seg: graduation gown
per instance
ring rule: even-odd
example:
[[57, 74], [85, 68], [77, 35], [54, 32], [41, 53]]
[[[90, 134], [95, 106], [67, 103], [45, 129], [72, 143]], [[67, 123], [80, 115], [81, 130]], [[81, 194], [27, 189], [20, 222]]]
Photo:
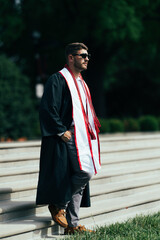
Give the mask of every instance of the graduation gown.
[[[38, 184], [37, 191], [36, 204], [53, 204], [64, 203], [71, 200], [71, 174], [72, 176], [71, 167], [69, 164], [67, 148], [66, 143], [56, 134], [69, 130], [70, 126], [72, 122], [72, 102], [70, 92], [66, 82], [63, 76], [59, 73], [54, 73], [48, 80], [45, 86], [44, 92], [43, 96], [41, 100], [39, 113], [40, 119], [40, 123], [42, 135], [42, 139], [40, 159], [40, 168]], [[90, 207], [89, 184], [85, 188], [81, 204], [81, 206], [86, 207]]]

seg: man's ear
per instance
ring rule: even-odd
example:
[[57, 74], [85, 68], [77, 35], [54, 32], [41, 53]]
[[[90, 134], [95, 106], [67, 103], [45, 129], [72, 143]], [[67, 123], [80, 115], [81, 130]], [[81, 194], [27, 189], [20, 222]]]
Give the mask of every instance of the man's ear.
[[73, 62], [74, 58], [72, 54], [69, 54], [68, 57], [68, 62]]

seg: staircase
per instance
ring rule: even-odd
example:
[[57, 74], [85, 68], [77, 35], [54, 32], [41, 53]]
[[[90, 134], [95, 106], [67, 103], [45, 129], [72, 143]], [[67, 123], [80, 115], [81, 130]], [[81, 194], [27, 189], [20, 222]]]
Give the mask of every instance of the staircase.
[[[123, 221], [138, 214], [148, 214], [160, 211], [160, 134], [145, 134], [138, 133], [134, 134], [126, 134], [100, 135], [101, 148], [102, 168], [96, 176], [90, 181], [92, 208], [81, 208], [80, 212], [81, 224], [85, 224], [88, 227], [113, 223], [117, 221]], [[50, 236], [53, 239], [63, 238], [57, 234], [63, 233], [63, 229], [53, 222], [46, 206], [35, 206], [35, 200], [39, 166], [40, 145], [40, 141], [28, 141], [21, 143], [16, 142], [10, 143], [0, 143], [0, 239], [9, 240], [18, 240], [45, 239]]]

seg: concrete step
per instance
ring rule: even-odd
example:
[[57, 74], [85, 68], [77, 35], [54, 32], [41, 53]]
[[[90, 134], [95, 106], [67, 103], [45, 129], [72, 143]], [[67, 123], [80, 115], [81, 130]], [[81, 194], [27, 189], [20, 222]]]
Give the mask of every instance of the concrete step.
[[[147, 165], [148, 164], [150, 160], [156, 160], [160, 159], [160, 150], [151, 151], [149, 150], [145, 152], [141, 150], [140, 151], [136, 151], [136, 155], [133, 150], [131, 153], [122, 152], [118, 153], [110, 153], [102, 154], [101, 157], [101, 161], [102, 165], [108, 164], [106, 165], [108, 165], [120, 163], [131, 162], [133, 163], [139, 161], [139, 162], [143, 160], [148, 161]], [[22, 168], [23, 168], [22, 174], [26, 173], [25, 170], [25, 169], [32, 168], [32, 170], [37, 171], [39, 171], [39, 159], [31, 159], [29, 160], [25, 159], [27, 160], [10, 161], [6, 161], [0, 162], [0, 176], [6, 176], [10, 174], [12, 171], [12, 175], [15, 175], [20, 173]]]
[[[108, 151], [108, 149], [117, 151], [115, 150], [130, 149], [135, 148], [137, 149], [142, 148], [159, 147], [160, 139], [160, 134], [150, 135], [141, 134], [140, 136], [136, 135], [127, 136], [126, 134], [121, 134], [121, 135], [117, 137], [113, 134], [114, 135], [100, 135], [101, 152], [102, 151]], [[15, 155], [21, 153], [40, 152], [40, 149], [41, 141], [29, 141], [27, 142], [18, 142], [4, 143], [0, 143], [0, 159], [3, 160], [5, 156], [6, 158], [11, 154]]]
[[101, 143], [100, 148], [102, 153], [105, 152], [111, 152], [124, 151], [128, 151], [142, 149], [155, 149], [160, 148], [160, 141], [156, 139], [157, 140], [147, 141], [149, 140], [140, 143], [139, 141], [133, 143], [132, 141], [127, 141], [123, 143], [119, 142], [105, 142]]
[[[101, 161], [102, 165], [106, 164], [110, 164], [114, 163], [134, 161], [141, 160], [147, 160], [159, 158], [160, 160], [160, 150], [158, 149], [153, 151], [147, 150], [144, 154], [144, 150], [134, 151], [132, 151], [126, 154], [126, 152], [107, 153], [101, 154]], [[26, 159], [23, 158], [21, 154], [18, 156], [17, 160], [13, 159], [0, 161], [0, 169], [3, 169], [3, 172], [8, 171], [8, 169], [14, 168], [16, 169], [23, 166], [24, 167], [30, 166], [33, 165], [38, 167], [39, 165], [39, 158], [38, 156], [37, 159], [35, 155], [31, 153], [29, 157], [29, 154]], [[40, 153], [36, 153], [37, 157]], [[7, 170], [4, 169], [7, 168]], [[0, 171], [1, 173], [2, 171], [2, 170]]]
[[113, 142], [116, 141], [122, 141], [127, 140], [125, 141], [132, 140], [136, 140], [134, 141], [141, 140], [147, 140], [145, 139], [151, 140], [156, 139], [160, 139], [160, 132], [142, 132], [144, 133], [140, 132], [134, 132], [136, 133], [132, 132], [133, 133], [129, 132], [131, 133], [120, 133], [102, 134], [101, 132], [100, 136], [100, 140], [101, 142], [106, 141], [108, 140]]
[[[8, 226], [10, 229], [11, 236], [9, 237], [5, 237], [5, 240], [29, 240], [36, 239], [40, 240], [51, 239], [62, 239], [67, 236], [59, 235], [59, 233], [63, 234], [63, 229], [54, 224], [54, 222], [50, 220], [50, 215], [49, 217], [48, 212], [46, 212], [46, 213], [37, 217], [32, 216], [32, 218], [22, 219], [24, 220], [18, 221], [8, 222], [7, 224], [3, 224], [0, 237], [6, 236], [6, 233], [8, 233]], [[88, 228], [94, 229], [101, 226], [113, 224], [117, 222], [124, 222], [129, 219], [141, 214], [146, 215], [156, 213], [160, 210], [160, 201], [156, 201], [154, 202], [145, 204], [118, 210], [113, 212], [110, 212], [103, 214], [95, 216], [91, 216], [87, 218], [81, 218], [80, 223]]]
[[20, 178], [13, 181], [13, 179], [10, 175], [8, 181], [4, 182], [0, 182], [0, 201], [7, 200], [12, 200], [17, 199], [23, 197], [31, 196], [35, 195], [36, 190], [38, 182], [38, 173], [34, 174], [35, 173], [31, 174], [19, 175], [15, 176]]
[[[148, 150], [147, 149], [145, 154], [144, 151], [145, 150], [133, 151], [127, 153], [125, 152], [107, 153], [101, 154], [101, 161], [102, 165], [107, 164], [123, 162], [135, 161], [140, 160], [147, 160], [159, 158], [160, 160], [160, 150], [159, 149], [152, 151]], [[38, 157], [33, 158], [31, 157], [35, 157], [31, 155], [26, 158], [27, 159], [20, 158], [20, 155], [18, 160], [2, 161], [0, 161], [0, 170], [1, 168], [3, 169], [5, 168], [10, 169], [13, 167], [15, 168], [25, 166], [35, 165], [39, 166], [39, 159]]]
[[[30, 193], [26, 191], [35, 189], [37, 186], [38, 177], [38, 173], [37, 166], [35, 168], [31, 166], [27, 168], [22, 167], [9, 169], [1, 169], [1, 173], [0, 194], [0, 199], [13, 199], [18, 197], [19, 196], [26, 196]], [[145, 160], [131, 162], [123, 163], [119, 163], [118, 165], [112, 164], [104, 165], [101, 171], [95, 176], [94, 176], [92, 181], [96, 180], [98, 184], [97, 180], [105, 182], [105, 185], [108, 181], [109, 185], [111, 181], [116, 183], [116, 181], [120, 181], [120, 176], [122, 181], [126, 180], [130, 177], [129, 174], [135, 174], [139, 174], [139, 178], [138, 177], [138, 175], [134, 175], [137, 179], [142, 178], [142, 174], [145, 176], [150, 176], [151, 179], [155, 179], [152, 175], [159, 176], [160, 163], [159, 159], [152, 159], [150, 162], [148, 159], [147, 165]], [[156, 181], [159, 181], [157, 177]]]
[[20, 173], [20, 171], [17, 175], [15, 172], [15, 175], [6, 175], [5, 172], [3, 176], [0, 176], [0, 182], [3, 183], [18, 182], [18, 181], [20, 182], [24, 180], [24, 179], [27, 180], [33, 179], [37, 178], [38, 180], [38, 171], [33, 169], [31, 172], [25, 173]]
[[[156, 149], [149, 150], [151, 149], [146, 149], [145, 151], [141, 149], [136, 149], [138, 150], [132, 149], [131, 151], [125, 150], [121, 152], [113, 152], [105, 152], [101, 151], [102, 164], [103, 163], [109, 163], [115, 161], [115, 162], [124, 161], [130, 161], [138, 159], [145, 159], [156, 158], [160, 157], [160, 148], [156, 148]], [[38, 164], [39, 164], [39, 160], [40, 156], [39, 150], [35, 151], [26, 153], [22, 152], [23, 153], [17, 153], [4, 155], [0, 155], [0, 167], [5, 167], [20, 166], [22, 161], [24, 165], [29, 163], [29, 164], [33, 161]]]
[[39, 170], [39, 169], [37, 164], [32, 164], [34, 165], [24, 166], [17, 167], [5, 168], [0, 168], [0, 175], [1, 177], [6, 176], [11, 176], [18, 175], [23, 174], [21, 175], [33, 172], [38, 172]]
[[159, 158], [160, 159], [160, 148], [152, 150], [148, 149], [144, 150], [146, 151], [140, 149], [135, 151], [136, 150], [120, 152], [102, 153], [101, 156], [101, 160], [103, 164], [117, 163], [122, 162], [126, 162], [138, 160], [147, 160]]
[[140, 179], [145, 178], [149, 177], [147, 178], [152, 178], [154, 176], [159, 176], [160, 172], [160, 170], [154, 170], [152, 171], [141, 172], [135, 173], [131, 173], [120, 175], [114, 176], [113, 174], [113, 176], [101, 178], [100, 174], [99, 174], [92, 178], [91, 182], [94, 186], [98, 184], [115, 183], [119, 183], [117, 182], [126, 181], [132, 179]]
[[[0, 186], [0, 199], [7, 199], [5, 195], [10, 198], [11, 198], [11, 200], [14, 195], [14, 199], [16, 196], [15, 192], [19, 192], [22, 191], [22, 195], [20, 196], [23, 196], [23, 194], [27, 195], [27, 192], [23, 192], [28, 190], [32, 190], [37, 186], [38, 176], [38, 167], [37, 165], [33, 165], [26, 168], [22, 167], [17, 168], [5, 169], [1, 168], [0, 171], [1, 181]], [[116, 164], [112, 164], [104, 165], [101, 171], [97, 175], [93, 177], [93, 181], [95, 179], [106, 179], [108, 182], [109, 176], [110, 178], [109, 182], [110, 181], [114, 181], [111, 177], [123, 176], [122, 177], [122, 179], [126, 179], [129, 177], [128, 174], [143, 173], [147, 172], [147, 173], [151, 175], [155, 173], [159, 168], [160, 170], [160, 163], [159, 159], [152, 159], [150, 162], [148, 159], [147, 165], [145, 160], [130, 162]], [[159, 170], [156, 175], [156, 176], [159, 175]], [[17, 193], [17, 196], [19, 196], [19, 193]], [[2, 193], [3, 196], [1, 196]]]
[[30, 187], [29, 185], [27, 190], [27, 186], [26, 186], [20, 190], [19, 191], [15, 191], [11, 188], [6, 188], [0, 189], [0, 202], [6, 200], [8, 200], [13, 201], [24, 197], [35, 196], [36, 196], [36, 189], [37, 185], [32, 186], [30, 183], [31, 186]]
[[[138, 213], [156, 212], [160, 210], [160, 190], [160, 134], [139, 134], [124, 134], [104, 135], [100, 135], [102, 159], [102, 169], [91, 181], [91, 195], [92, 207], [87, 209], [81, 209], [80, 213], [81, 223], [90, 226], [109, 224], [111, 222], [124, 220], [134, 216]], [[35, 206], [35, 199], [39, 167], [40, 141], [30, 141], [21, 143], [5, 143], [0, 144], [0, 222], [0, 238], [7, 240], [19, 240], [43, 239], [47, 235], [53, 239], [58, 237], [57, 233], [63, 232], [51, 219], [47, 206]]]
[[37, 161], [38, 163], [40, 156], [39, 152], [34, 152], [32, 153], [26, 153], [22, 154], [22, 153], [13, 155], [9, 154], [12, 156], [7, 156], [5, 159], [5, 157], [0, 160], [0, 163], [3, 168], [3, 166], [6, 167], [11, 166], [15, 165], [15, 166], [19, 164], [19, 162], [23, 161], [24, 164], [28, 162], [27, 161], [31, 160], [30, 161], [34, 160], [32, 161]]
[[[157, 190], [160, 186], [160, 182], [159, 184], [155, 182], [154, 185], [146, 185], [141, 180], [142, 184], [138, 183], [134, 185], [134, 180], [133, 180], [126, 184], [128, 184], [128, 186], [125, 185], [125, 182], [121, 182], [119, 186], [115, 184], [114, 186], [112, 183], [113, 189], [109, 189], [105, 188], [106, 186], [107, 185], [100, 186], [95, 186], [97, 187], [91, 186], [91, 195], [93, 200], [94, 198], [94, 202], [100, 201], [102, 202], [106, 200], [106, 199], [110, 199], [115, 200], [113, 199], [131, 195], [135, 195], [140, 193], [143, 192], [143, 193], [154, 190], [158, 192]], [[16, 200], [1, 201], [0, 204], [0, 222], [3, 222], [22, 217], [31, 215], [35, 215], [40, 212], [44, 211], [45, 207], [36, 207], [35, 202], [35, 195], [32, 195], [28, 197], [23, 197]], [[104, 190], [102, 192], [102, 190], [104, 186]], [[144, 201], [146, 200], [145, 198]]]
[[115, 143], [119, 145], [126, 145], [124, 144], [128, 145], [132, 144], [135, 145], [139, 143], [139, 145], [144, 145], [145, 143], [149, 144], [154, 143], [158, 143], [160, 140], [160, 133], [158, 138], [152, 137], [154, 138], [148, 138], [148, 136], [146, 137], [138, 137], [138, 136], [134, 138], [128, 138], [124, 136], [122, 136], [118, 138], [114, 137], [111, 137], [107, 138], [109, 137], [101, 138], [100, 136], [100, 144], [102, 144], [102, 145], [107, 143], [111, 146], [113, 146]]
[[[145, 133], [138, 132], [134, 133], [126, 133], [104, 134], [100, 134], [100, 141], [101, 143], [109, 141], [110, 142], [118, 142], [131, 140], [134, 141], [144, 141], [146, 140], [151, 141], [156, 139], [157, 140], [159, 139], [160, 141], [160, 132], [148, 133], [149, 132]], [[0, 144], [0, 148], [1, 150], [6, 149], [6, 150], [11, 149], [18, 148], [16, 149], [22, 148], [26, 148], [24, 149], [31, 147], [39, 147], [41, 144], [41, 140], [29, 140], [31, 141], [17, 142], [18, 141], [12, 142], [1, 142]]]
[[38, 206], [35, 203], [35, 197], [33, 196], [29, 196], [31, 197], [25, 197], [21, 198], [18, 200], [10, 201], [0, 202], [0, 223], [10, 222], [11, 221], [25, 218], [30, 219], [30, 216], [37, 216], [37, 214], [42, 214], [46, 212], [48, 212], [48, 208], [46, 205]]
[[99, 196], [95, 197], [92, 198], [92, 207], [87, 209], [81, 209], [80, 212], [82, 218], [86, 218], [88, 216], [94, 216], [102, 214], [109, 212], [118, 210], [123, 209], [127, 209], [127, 208], [143, 204], [160, 200], [160, 191], [158, 191], [158, 190], [160, 186], [159, 183], [157, 186], [148, 188], [144, 192], [143, 190], [139, 188], [139, 190], [141, 191], [137, 192], [133, 190], [131, 194], [130, 195], [126, 195], [114, 198], [107, 198], [107, 194], [106, 194], [100, 198]]
[[[138, 214], [141, 210], [142, 213], [150, 211], [154, 212], [158, 207], [160, 210], [160, 193], [155, 190], [150, 190], [145, 192], [141, 192], [127, 196], [119, 197], [120, 198], [110, 199], [104, 198], [104, 200], [95, 201], [92, 197], [92, 207], [87, 209], [82, 208], [80, 211], [81, 223], [86, 225], [87, 227], [104, 224], [109, 223], [116, 221], [120, 218], [122, 220], [126, 220], [126, 218], [131, 217], [137, 212]], [[16, 221], [7, 222], [6, 225], [4, 222], [1, 226], [0, 237], [2, 238], [12, 236], [10, 240], [20, 239], [18, 235], [13, 237], [14, 234], [18, 234], [22, 233], [21, 238], [26, 239], [32, 239], [34, 235], [33, 233], [36, 229], [48, 227], [54, 225], [53, 221], [52, 221], [49, 213], [46, 208], [46, 212], [41, 213], [37, 213], [37, 214], [29, 217], [20, 219]], [[40, 229], [39, 235], [37, 231], [37, 239], [41, 238], [43, 234]], [[48, 234], [47, 228], [44, 235]], [[8, 231], [7, 225], [11, 229]], [[154, 200], [151, 204], [150, 202]], [[125, 213], [125, 218], [123, 217]], [[145, 203], [145, 205], [141, 204]]]
[[[38, 146], [36, 146], [32, 145], [34, 146], [26, 147], [13, 148], [9, 148], [1, 149], [0, 147], [0, 160], [2, 160], [6, 158], [14, 158], [14, 156], [18, 156], [20, 153], [20, 155], [32, 153], [36, 152], [40, 152], [40, 145]], [[1, 147], [1, 143], [0, 145]]]
[[5, 172], [5, 169], [18, 168], [23, 166], [24, 168], [28, 166], [35, 166], [39, 167], [39, 159], [29, 159], [24, 160], [15, 161], [5, 162], [0, 162], [0, 169], [4, 169]]
[[[107, 199], [115, 199], [127, 196], [133, 196], [133, 197], [139, 194], [140, 193], [144, 193], [152, 191], [157, 191], [158, 193], [157, 188], [159, 188], [160, 184], [158, 183], [159, 184], [149, 185], [138, 187], [138, 186], [134, 188], [124, 189], [123, 188], [123, 187], [119, 189], [119, 191], [108, 192], [100, 195], [94, 195], [93, 193], [92, 200], [94, 202], [105, 201]], [[129, 202], [126, 202], [126, 207], [128, 203]]]
[[[160, 174], [160, 170], [155, 170], [157, 171], [151, 171], [142, 173], [138, 173], [128, 174], [125, 175], [101, 178], [99, 174], [94, 177], [90, 182], [91, 187], [93, 187], [93, 189], [98, 189], [98, 191], [106, 191], [106, 189], [110, 191], [111, 190], [115, 191], [115, 189], [120, 189], [117, 187], [121, 186], [119, 187], [125, 186], [124, 188], [125, 190], [128, 186], [129, 183], [130, 187], [147, 185], [157, 183], [159, 182]], [[37, 181], [38, 183], [37, 174], [35, 178], [30, 178], [26, 180], [24, 179], [20, 181], [1, 183], [0, 184], [0, 201], [5, 200], [13, 200], [18, 198], [36, 195]], [[91, 191], [96, 193], [96, 190]]]
[[[90, 181], [90, 183], [91, 189], [94, 195], [101, 194], [118, 191], [147, 185], [151, 185], [156, 184], [160, 182], [160, 171], [152, 171], [154, 172], [150, 172], [131, 174], [119, 176], [115, 176], [108, 178], [103, 178], [105, 179], [98, 178], [98, 176]], [[18, 199], [23, 197], [36, 196], [37, 180], [37, 178], [33, 179], [31, 179], [27, 181], [17, 182], [12, 182], [11, 186], [7, 184], [9, 183], [1, 183], [0, 186], [0, 201], [7, 200], [12, 200]]]
[[[143, 160], [137, 160], [130, 162], [122, 162], [118, 163], [118, 165], [112, 162], [113, 163], [108, 164], [103, 167], [102, 171], [106, 171], [106, 167], [107, 169], [111, 169], [113, 168], [117, 171], [119, 168], [124, 169], [130, 167], [134, 168], [135, 169], [139, 168], [141, 170], [144, 166], [144, 169], [148, 169], [149, 168], [147, 167], [152, 165], [154, 169], [155, 164], [158, 168], [160, 165], [160, 163], [159, 158], [155, 158], [147, 161], [147, 166], [145, 168], [146, 162], [146, 160], [142, 159]], [[25, 167], [23, 166], [7, 168], [0, 168], [0, 174], [1, 178], [7, 176], [21, 175], [31, 173], [35, 173], [39, 171], [39, 163], [35, 161], [35, 162], [33, 161], [34, 164], [33, 165], [31, 160], [28, 165], [27, 163]]]
[[154, 185], [160, 184], [160, 172], [157, 172], [159, 173], [153, 175], [153, 173], [147, 176], [141, 177], [141, 175], [138, 179], [138, 176], [136, 179], [130, 176], [131, 177], [126, 178], [126, 177], [119, 181], [115, 182], [107, 182], [105, 178], [103, 181], [100, 181], [100, 179], [96, 185], [95, 182], [96, 181], [91, 182], [90, 186], [92, 194], [95, 196], [99, 196], [100, 195], [109, 193], [122, 191], [130, 189], [133, 189], [145, 186], [150, 186], [152, 187]]
[[[101, 160], [102, 164], [116, 163], [121, 162], [131, 161], [138, 160], [146, 159], [160, 158], [160, 148], [159, 150], [158, 148], [151, 151], [150, 149], [146, 149], [145, 151], [141, 149], [134, 151], [136, 150], [117, 152], [109, 152], [101, 153]], [[38, 149], [37, 152], [21, 153], [17, 154], [18, 153], [6, 155], [2, 157], [1, 154], [0, 167], [1, 168], [18, 167], [26, 165], [32, 165], [39, 164], [39, 160], [40, 154]]]
[[[38, 216], [32, 216], [9, 222], [5, 223], [2, 225], [0, 225], [1, 229], [0, 234], [0, 238], [4, 238], [6, 240], [22, 240], [40, 239], [40, 238], [44, 239], [44, 237], [48, 234], [57, 234], [57, 237], [60, 231], [61, 231], [59, 226], [52, 221], [50, 215], [48, 211], [47, 212]], [[8, 230], [9, 228], [9, 232]]]
[[[160, 159], [159, 153], [160, 151], [158, 150], [155, 154], [153, 150], [153, 154], [148, 154], [148, 156], [141, 152], [140, 154], [132, 155], [129, 159], [129, 155], [128, 157], [125, 157], [123, 156], [128, 154], [124, 153], [121, 156], [121, 152], [117, 155], [112, 154], [108, 156], [108, 154], [102, 154], [101, 157], [101, 162], [102, 166], [105, 165], [129, 162], [133, 162], [132, 163], [139, 161], [139, 162], [143, 160], [144, 161], [151, 161]], [[35, 171], [39, 171], [39, 159], [32, 159], [30, 160], [26, 160], [6, 162], [0, 163], [0, 176], [6, 176], [12, 172], [13, 174], [14, 175], [19, 172], [23, 167], [23, 174], [26, 168], [27, 169], [31, 167]]]
[[[6, 233], [8, 233], [8, 226], [10, 229], [10, 233], [13, 234], [9, 237], [6, 237], [5, 240], [28, 240], [35, 239], [44, 240], [49, 238], [50, 239], [61, 239], [67, 236], [59, 235], [59, 233], [63, 234], [63, 229], [54, 224], [54, 222], [50, 220], [50, 217], [47, 212], [44, 214], [39, 216], [39, 220], [38, 217], [31, 216], [33, 217], [31, 218], [26, 220], [24, 219], [20, 221], [8, 222], [9, 223], [3, 225], [1, 229], [1, 233], [0, 237], [6, 236]], [[160, 211], [160, 201], [155, 201], [155, 202], [144, 204], [146, 205], [140, 205], [119, 210], [95, 216], [91, 216], [83, 219], [81, 217], [80, 223], [88, 228], [94, 229], [101, 226], [113, 224], [117, 222], [124, 222], [129, 219], [141, 214], [144, 215], [152, 214], [157, 212]], [[22, 234], [17, 234], [20, 233]]]
[[39, 147], [41, 143], [41, 141], [39, 140], [34, 140], [36, 141], [31, 141], [17, 142], [18, 141], [12, 142], [7, 143], [9, 142], [1, 142], [0, 145], [0, 150], [7, 149], [5, 150], [11, 149], [18, 148], [16, 149], [22, 148], [37, 147], [37, 146]]
[[109, 212], [95, 216], [91, 216], [87, 218], [81, 219], [80, 223], [83, 225], [85, 225], [89, 228], [94, 229], [97, 227], [103, 226], [106, 225], [106, 226], [112, 224], [119, 222], [119, 223], [124, 222], [134, 217], [139, 216], [143, 216], [156, 213], [159, 211], [160, 211], [160, 201], [154, 201], [154, 202], [138, 205], [131, 207], [126, 208], [111, 212]]
[[[146, 161], [144, 160], [132, 162], [121, 163], [117, 164], [119, 165], [113, 164], [104, 165], [102, 169], [100, 170], [98, 174], [98, 178], [103, 178], [108, 177], [121, 175], [135, 173], [145, 172], [149, 171], [148, 172], [156, 170], [160, 170], [160, 160], [158, 159], [153, 159], [155, 160], [148, 161], [146, 165]], [[94, 175], [93, 180], [95, 177]]]

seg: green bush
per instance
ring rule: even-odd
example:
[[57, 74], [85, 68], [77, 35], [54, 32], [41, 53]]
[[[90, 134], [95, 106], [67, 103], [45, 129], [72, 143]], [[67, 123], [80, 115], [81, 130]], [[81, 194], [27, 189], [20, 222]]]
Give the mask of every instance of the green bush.
[[100, 132], [102, 133], [106, 133], [123, 132], [128, 132], [147, 131], [156, 131], [160, 130], [160, 117], [157, 118], [153, 116], [142, 116], [141, 118], [137, 119], [129, 118], [125, 119], [122, 121], [118, 119], [107, 119], [101, 118], [99, 119], [101, 124]]
[[157, 118], [158, 123], [159, 131], [160, 129], [160, 117]]
[[142, 131], [158, 131], [159, 129], [158, 120], [153, 116], [144, 116], [139, 119], [140, 129]]
[[118, 132], [123, 132], [124, 130], [124, 126], [122, 121], [117, 119], [110, 119], [109, 122], [109, 129], [111, 133]]
[[34, 104], [31, 96], [30, 83], [29, 79], [21, 73], [17, 66], [12, 62], [5, 56], [0, 56], [0, 138], [9, 138], [16, 139], [22, 137], [32, 138], [33, 133], [33, 129], [37, 121], [35, 114]]
[[99, 120], [101, 125], [100, 129], [100, 133], [105, 133], [110, 131], [109, 124], [108, 120], [106, 119], [104, 119], [100, 118]]
[[124, 122], [124, 131], [127, 132], [132, 132], [139, 131], [140, 130], [139, 121], [136, 121], [138, 120], [131, 118], [127, 118], [129, 119], [125, 119]]

